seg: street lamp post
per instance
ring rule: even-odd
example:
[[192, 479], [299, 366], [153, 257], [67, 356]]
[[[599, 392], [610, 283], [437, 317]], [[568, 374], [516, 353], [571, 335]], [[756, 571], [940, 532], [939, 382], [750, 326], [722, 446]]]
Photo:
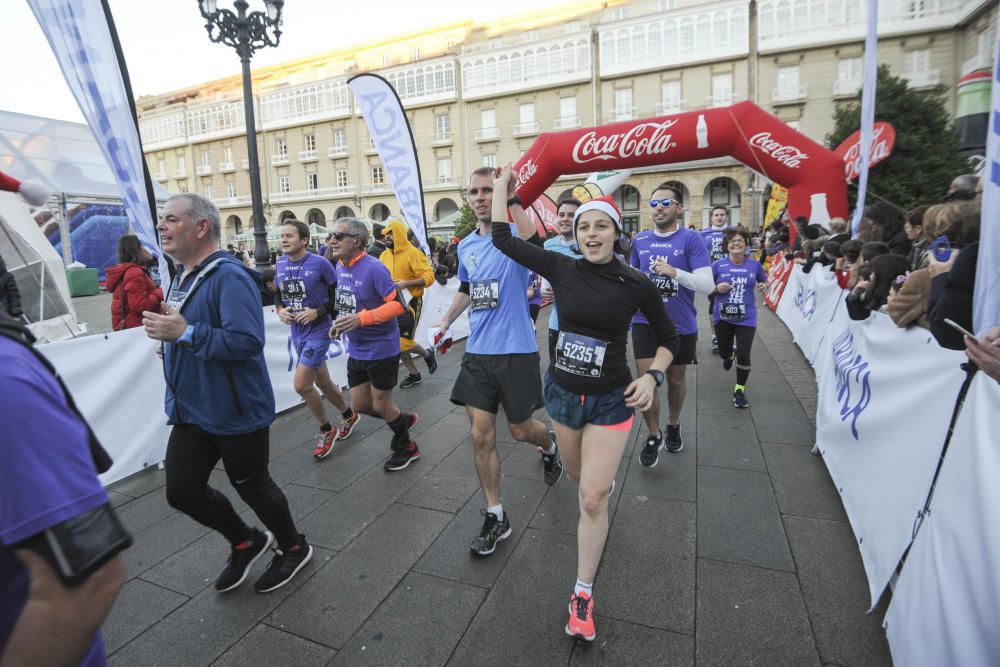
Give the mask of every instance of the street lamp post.
[[257, 146], [250, 63], [250, 59], [256, 50], [269, 46], [279, 46], [284, 0], [265, 0], [266, 13], [258, 11], [247, 13], [250, 4], [245, 0], [236, 0], [234, 4], [237, 14], [227, 9], [217, 9], [217, 0], [198, 0], [201, 14], [206, 21], [206, 29], [212, 42], [225, 44], [235, 48], [240, 58], [242, 69], [245, 124], [247, 128], [248, 156], [250, 177], [252, 212], [254, 223], [255, 248], [254, 255], [257, 266], [266, 266], [271, 262], [264, 217]]

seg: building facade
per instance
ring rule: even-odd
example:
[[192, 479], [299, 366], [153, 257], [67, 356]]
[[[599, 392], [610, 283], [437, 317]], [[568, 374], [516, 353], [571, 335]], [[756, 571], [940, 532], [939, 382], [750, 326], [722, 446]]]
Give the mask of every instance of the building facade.
[[[614, 0], [603, 2], [588, 0], [479, 25], [462, 21], [254, 71], [256, 117], [265, 218], [269, 229], [289, 217], [324, 225], [346, 215], [381, 221], [400, 210], [346, 81], [357, 72], [374, 71], [391, 81], [404, 103], [416, 141], [430, 235], [447, 233], [447, 225], [434, 227], [460, 209], [469, 172], [480, 166], [514, 163], [541, 133], [728, 105], [748, 98], [819, 143], [831, 129], [836, 106], [859, 101], [865, 24], [865, 0]], [[140, 131], [151, 175], [172, 192], [197, 192], [213, 199], [223, 212], [224, 242], [253, 227], [241, 82], [238, 76], [138, 100]], [[993, 67], [997, 0], [881, 0], [879, 23], [879, 61], [917, 88], [945, 86], [949, 110], [955, 115], [957, 81], [969, 72]], [[763, 178], [737, 161], [729, 158], [640, 169], [616, 195], [630, 231], [651, 225], [645, 202], [657, 184], [671, 180], [683, 190], [686, 223], [703, 226], [713, 205], [730, 206], [733, 220], [759, 226]], [[547, 192], [556, 201], [587, 177], [583, 174], [560, 178]]]

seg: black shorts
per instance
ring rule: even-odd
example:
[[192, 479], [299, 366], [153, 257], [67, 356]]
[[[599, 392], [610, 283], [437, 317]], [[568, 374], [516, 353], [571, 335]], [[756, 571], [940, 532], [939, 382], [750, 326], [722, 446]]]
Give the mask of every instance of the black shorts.
[[416, 325], [419, 321], [422, 309], [422, 296], [418, 297], [412, 297], [408, 303], [407, 311], [402, 315], [397, 318], [397, 323], [400, 329], [400, 338], [405, 339], [412, 340], [415, 332]]
[[481, 355], [466, 352], [463, 357], [461, 370], [451, 393], [451, 401], [458, 405], [464, 405], [496, 414], [499, 406], [502, 406], [509, 422], [515, 424], [527, 421], [544, 403], [539, 369], [540, 357], [538, 353], [530, 353], [499, 355]]
[[398, 370], [400, 362], [399, 354], [388, 358], [376, 360], [361, 360], [349, 357], [347, 363], [347, 371], [348, 387], [353, 388], [369, 382], [374, 388], [385, 391], [393, 389], [398, 381]]
[[[647, 324], [635, 323], [632, 327], [632, 341], [633, 353], [636, 360], [654, 358], [659, 344], [651, 325]], [[690, 334], [679, 334], [679, 349], [671, 364], [673, 366], [697, 364], [696, 350], [697, 342], [697, 333]]]
[[537, 318], [541, 308], [540, 304], [529, 303], [529, 314], [534, 324], [537, 320]]
[[714, 292], [708, 295], [708, 312], [710, 319], [714, 313], [714, 305], [717, 294]]
[[548, 345], [549, 359], [550, 365], [554, 360], [556, 347], [558, 340], [559, 331], [556, 329], [549, 329], [548, 334]]

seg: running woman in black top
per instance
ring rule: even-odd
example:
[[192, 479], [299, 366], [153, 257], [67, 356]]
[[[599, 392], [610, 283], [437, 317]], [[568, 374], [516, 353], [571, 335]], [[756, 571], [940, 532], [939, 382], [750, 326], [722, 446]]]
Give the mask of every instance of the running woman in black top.
[[[680, 343], [674, 327], [663, 306], [659, 291], [647, 277], [615, 258], [616, 242], [622, 232], [620, 212], [610, 198], [600, 198], [580, 206], [574, 218], [574, 232], [583, 257], [578, 260], [512, 236], [503, 200], [493, 199], [493, 244], [511, 259], [545, 277], [559, 296], [559, 329], [555, 357], [545, 377], [545, 403], [556, 430], [566, 472], [571, 480], [579, 481], [578, 578], [571, 600], [566, 633], [590, 641], [595, 638], [592, 587], [608, 532], [608, 497], [634, 418], [634, 409], [647, 410]], [[626, 360], [626, 344], [630, 321], [640, 308], [649, 319], [659, 344], [649, 372], [633, 381]], [[506, 166], [494, 184], [494, 191], [505, 191], [512, 171]]]

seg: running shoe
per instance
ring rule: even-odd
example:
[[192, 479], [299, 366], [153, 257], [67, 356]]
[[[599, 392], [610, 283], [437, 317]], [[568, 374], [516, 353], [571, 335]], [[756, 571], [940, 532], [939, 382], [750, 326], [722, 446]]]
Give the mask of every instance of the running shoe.
[[544, 453], [543, 451], [541, 456], [544, 468], [544, 481], [549, 486], [553, 486], [561, 479], [563, 472], [563, 467], [556, 440], [555, 432], [549, 431], [550, 440], [556, 449], [554, 453], [550, 455]]
[[681, 428], [679, 424], [675, 426], [667, 424], [666, 429], [665, 449], [669, 452], [674, 453], [680, 452], [683, 448], [683, 443], [681, 437]]
[[429, 374], [434, 374], [438, 368], [438, 364], [435, 352], [432, 347], [425, 358], [428, 369]]
[[719, 348], [717, 337], [713, 336], [711, 343], [711, 351], [713, 352], [717, 352]]
[[263, 532], [254, 528], [250, 547], [243, 549], [232, 548], [227, 564], [216, 580], [214, 586], [218, 592], [227, 592], [236, 588], [243, 583], [256, 561], [266, 552], [273, 542], [273, 535], [268, 531]]
[[255, 584], [256, 591], [263, 593], [274, 591], [288, 583], [309, 561], [313, 554], [313, 548], [305, 541], [305, 536], [300, 534], [299, 537], [298, 548], [294, 550], [284, 551], [278, 548], [274, 548], [275, 554], [268, 568]]
[[593, 613], [594, 605], [592, 598], [586, 593], [572, 594], [569, 606], [569, 619], [565, 627], [566, 635], [579, 638], [589, 642], [595, 640], [596, 632]]
[[421, 454], [415, 442], [411, 441], [407, 447], [401, 450], [393, 451], [392, 455], [385, 462], [383, 467], [385, 471], [390, 472], [404, 469], [410, 465], [410, 463], [420, 458]]
[[407, 430], [413, 429], [417, 424], [419, 420], [419, 416], [415, 411], [410, 413], [405, 413], [408, 419], [407, 426]]
[[662, 439], [661, 437], [650, 434], [640, 453], [640, 463], [646, 467], [655, 467], [658, 462], [658, 453], [662, 446]]
[[316, 459], [324, 459], [331, 453], [336, 440], [338, 439], [339, 431], [335, 429], [321, 432], [316, 436], [316, 442], [313, 454]]
[[482, 557], [490, 556], [494, 551], [497, 543], [510, 537], [512, 533], [509, 518], [509, 512], [504, 511], [504, 518], [501, 522], [495, 514], [481, 509], [481, 513], [486, 517], [479, 536], [474, 539], [470, 545], [470, 552]]
[[730, 357], [723, 360], [722, 364], [725, 371], [729, 371], [733, 366], [735, 358], [735, 351]]
[[745, 392], [742, 390], [735, 390], [733, 398], [733, 403], [735, 407], [743, 409], [748, 408], [749, 404], [745, 396]]
[[421, 383], [422, 379], [420, 373], [414, 374], [408, 374], [399, 385], [400, 388], [403, 389], [409, 388]]
[[352, 433], [354, 428], [359, 421], [361, 414], [353, 410], [351, 419], [341, 419], [338, 425], [337, 434], [337, 440], [343, 440], [348, 438]]

